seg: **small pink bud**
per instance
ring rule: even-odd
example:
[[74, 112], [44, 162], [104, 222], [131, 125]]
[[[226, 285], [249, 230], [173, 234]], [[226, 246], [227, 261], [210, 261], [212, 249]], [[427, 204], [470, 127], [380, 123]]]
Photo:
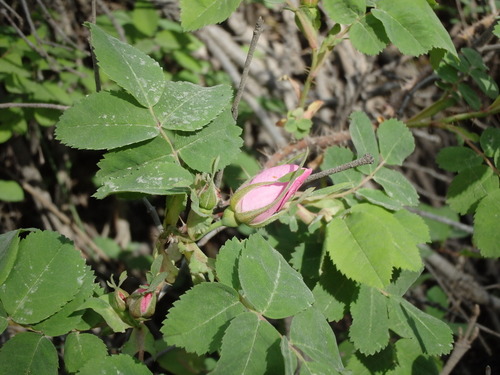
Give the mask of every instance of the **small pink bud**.
[[156, 294], [153, 292], [147, 292], [147, 289], [141, 288], [137, 288], [127, 299], [127, 303], [129, 311], [131, 316], [137, 319], [146, 319], [150, 317], [154, 314], [156, 306]]
[[[296, 165], [290, 164], [286, 164], [266, 169], [262, 171], [250, 180], [243, 184], [235, 193], [231, 202], [231, 208], [235, 214], [235, 218], [238, 222], [253, 226], [258, 226], [262, 224], [272, 217], [275, 213], [279, 212], [283, 207], [294, 195], [310, 174], [312, 170], [308, 168], [302, 168]], [[281, 178], [298, 170], [302, 170], [290, 181], [280, 182]]]

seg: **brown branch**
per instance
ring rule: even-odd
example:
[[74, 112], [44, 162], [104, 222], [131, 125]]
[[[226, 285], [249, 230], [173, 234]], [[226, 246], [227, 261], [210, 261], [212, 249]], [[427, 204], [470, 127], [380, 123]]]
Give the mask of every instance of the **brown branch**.
[[252, 38], [247, 56], [242, 73], [240, 82], [231, 110], [234, 120], [236, 120], [238, 116], [238, 109], [248, 77], [249, 72], [252, 59], [260, 36], [263, 30], [263, 18], [259, 17], [254, 29]]
[[[56, 216], [60, 220], [65, 224], [70, 226], [71, 228], [80, 239], [91, 248], [100, 259], [104, 261], [109, 261], [109, 257], [105, 254], [101, 248], [95, 244], [93, 240], [81, 229], [66, 215], [57, 208], [53, 203], [48, 200], [42, 195], [38, 189], [32, 186], [26, 182], [22, 182], [22, 188], [26, 191], [36, 200], [44, 207]], [[90, 257], [89, 254], [83, 254], [87, 257]]]
[[338, 145], [346, 142], [351, 139], [350, 133], [347, 131], [343, 131], [328, 135], [317, 137], [305, 138], [293, 144], [286, 146], [271, 156], [264, 166], [265, 169], [278, 165], [283, 159], [289, 159], [291, 155], [297, 154], [308, 148], [316, 147], [323, 149], [334, 145]]
[[461, 359], [470, 348], [473, 341], [477, 338], [479, 333], [479, 329], [476, 324], [478, 317], [480, 313], [480, 307], [476, 304], [473, 309], [465, 334], [462, 334], [461, 329], [458, 340], [455, 343], [453, 351], [447, 361], [440, 373], [440, 375], [449, 375], [456, 366]]

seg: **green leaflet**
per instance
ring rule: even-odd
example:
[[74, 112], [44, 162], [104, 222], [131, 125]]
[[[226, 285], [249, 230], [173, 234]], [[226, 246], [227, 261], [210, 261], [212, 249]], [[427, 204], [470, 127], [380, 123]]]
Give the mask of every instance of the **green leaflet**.
[[366, 9], [366, 4], [365, 0], [327, 0], [329, 1], [324, 1], [323, 5], [326, 13], [333, 21], [338, 23], [347, 25], [352, 23], [358, 18], [364, 14]]
[[[500, 154], [500, 129], [494, 128], [488, 128], [481, 134], [480, 141], [481, 146], [486, 156], [490, 157], [494, 157], [496, 162], [499, 158]], [[495, 165], [498, 167], [500, 165]]]
[[366, 355], [371, 355], [386, 347], [389, 343], [389, 320], [387, 310], [387, 298], [376, 289], [362, 285], [357, 298], [351, 305], [351, 313], [353, 321], [349, 331], [349, 337], [359, 351]]
[[151, 108], [159, 101], [165, 86], [163, 71], [157, 62], [141, 51], [107, 34], [100, 28], [93, 24], [88, 24], [91, 31], [91, 43], [99, 63], [99, 67], [113, 80], [119, 85], [129, 92], [142, 106]]
[[89, 361], [82, 367], [78, 373], [78, 375], [114, 374], [141, 375], [152, 375], [152, 374], [145, 364], [137, 362], [133, 357], [125, 354], [121, 354], [117, 355], [114, 355], [102, 357], [95, 360]]
[[197, 171], [211, 173], [214, 161], [218, 158], [217, 168], [223, 168], [233, 161], [239, 153], [244, 141], [240, 138], [241, 128], [236, 125], [234, 120], [231, 115], [229, 110], [226, 110], [217, 117], [200, 131], [195, 133], [189, 132], [175, 132], [173, 136], [174, 147], [184, 162]]
[[165, 90], [158, 104], [154, 107], [154, 111], [159, 122], [163, 128], [171, 130], [190, 131], [199, 130], [217, 117], [224, 109], [228, 107], [232, 98], [232, 89], [227, 85], [221, 85], [210, 87], [203, 87], [187, 82], [172, 82], [168, 81]]
[[480, 250], [482, 255], [486, 257], [500, 257], [500, 232], [498, 229], [498, 225], [500, 221], [500, 189], [496, 189], [490, 193], [479, 202], [474, 217], [474, 231], [473, 240]]
[[432, 48], [438, 48], [446, 50], [456, 56], [457, 54], [448, 32], [444, 28], [440, 21], [426, 0], [400, 0], [396, 1], [388, 0], [380, 0], [375, 3], [376, 7], [371, 13], [383, 23], [388, 37], [395, 46], [404, 54], [416, 56], [429, 52]]
[[13, 337], [4, 344], [0, 350], [0, 375], [25, 374], [50, 375], [57, 374], [58, 370], [58, 357], [56, 349], [49, 339], [39, 334], [31, 332], [21, 332]]
[[20, 202], [24, 200], [24, 192], [22, 188], [16, 181], [10, 180], [0, 180], [0, 201], [15, 202]]
[[114, 332], [125, 332], [125, 330], [131, 327], [130, 325], [123, 320], [121, 315], [112, 307], [111, 302], [111, 298], [115, 298], [113, 293], [109, 293], [103, 295], [99, 297], [92, 297], [86, 300], [78, 309], [90, 309], [94, 311], [102, 317]]
[[302, 369], [306, 369], [312, 374], [338, 374], [344, 367], [342, 362], [334, 333], [323, 315], [315, 308], [312, 307], [293, 317], [290, 329], [290, 345], [300, 350], [305, 360], [300, 363]]
[[457, 212], [461, 214], [465, 214], [481, 199], [488, 194], [498, 189], [499, 183], [499, 179], [487, 165], [480, 165], [473, 168], [469, 168], [461, 171], [453, 180], [449, 186], [447, 194], [447, 203]]
[[414, 151], [415, 145], [413, 136], [405, 124], [400, 121], [394, 119], [390, 119], [383, 122], [379, 127], [377, 131], [377, 135], [379, 140], [380, 152], [382, 158], [386, 164], [393, 165], [402, 165], [404, 160]]
[[159, 23], [160, 17], [152, 2], [146, 1], [136, 1], [134, 5], [134, 9], [132, 12], [132, 21], [135, 27], [142, 33], [150, 37], [153, 37], [158, 27]]
[[4, 283], [12, 269], [12, 267], [16, 259], [18, 251], [20, 239], [19, 238], [19, 234], [22, 230], [15, 230], [4, 233], [0, 235], [0, 286]]
[[103, 92], [99, 92], [88, 96], [79, 101], [75, 105], [64, 112], [59, 121], [56, 128], [56, 138], [60, 140], [66, 145], [82, 149], [111, 149], [154, 138], [159, 132], [154, 119], [148, 109], [138, 105], [130, 95]]
[[219, 360], [215, 369], [212, 374], [224, 375], [235, 374], [242, 375], [265, 374], [279, 374], [283, 373], [283, 358], [280, 351], [280, 335], [276, 329], [267, 321], [259, 319], [257, 314], [249, 312], [245, 312], [234, 318], [227, 329], [223, 339]]
[[231, 287], [218, 283], [202, 283], [195, 286], [183, 295], [170, 310], [161, 330], [168, 344], [183, 347], [188, 351], [200, 354], [217, 351], [220, 347], [222, 338], [230, 321], [245, 310], [244, 306], [240, 303], [238, 295]]
[[422, 353], [432, 355], [440, 355], [447, 354], [451, 351], [453, 339], [452, 332], [446, 323], [427, 314], [417, 308], [407, 301], [400, 297], [390, 296], [389, 301], [389, 328], [401, 337], [414, 339], [418, 342]]
[[353, 112], [350, 117], [351, 122], [349, 128], [353, 143], [356, 149], [358, 156], [362, 156], [367, 153], [372, 154], [375, 163], [358, 167], [358, 170], [366, 174], [372, 173], [378, 165], [379, 157], [379, 150], [372, 123], [368, 117], [364, 112]]
[[330, 260], [325, 259], [325, 261], [320, 278], [313, 290], [313, 294], [315, 299], [314, 307], [320, 311], [325, 316], [328, 321], [338, 321], [343, 318], [349, 304], [356, 296], [359, 290], [358, 285], [353, 281], [342, 274], [333, 266]]
[[376, 205], [380, 206], [388, 210], [396, 211], [403, 208], [403, 204], [399, 201], [391, 198], [384, 192], [385, 191], [366, 188], [361, 188], [356, 191], [356, 195], [365, 198], [369, 202]]
[[412, 184], [408, 181], [404, 175], [397, 171], [386, 168], [380, 168], [374, 176], [374, 181], [381, 185], [388, 196], [394, 201], [399, 203], [403, 206], [414, 206], [418, 205], [419, 199], [418, 195]]
[[88, 276], [89, 270], [80, 254], [69, 241], [56, 232], [38, 231], [30, 234], [20, 242], [16, 260], [9, 275], [0, 288], [0, 298], [6, 311], [13, 320], [21, 324], [30, 324], [37, 323], [57, 312], [69, 301], [75, 296], [82, 287], [83, 280]]
[[365, 203], [354, 206], [345, 218], [338, 217], [333, 219], [327, 226], [326, 238], [324, 245], [338, 270], [348, 277], [354, 280], [370, 286], [381, 288], [389, 284], [393, 268], [401, 268], [415, 271], [420, 269], [422, 263], [417, 246], [419, 242], [415, 237], [408, 236], [407, 231], [398, 219], [391, 213], [379, 207]]
[[80, 289], [73, 299], [63, 306], [59, 311], [48, 318], [32, 326], [35, 330], [40, 331], [49, 336], [57, 336], [65, 334], [76, 328], [80, 329], [82, 323], [87, 324], [82, 318], [85, 311], [80, 309], [81, 305], [88, 299], [90, 298], [94, 289], [95, 285], [94, 281], [95, 277], [88, 266], [89, 272], [83, 277], [82, 285]]
[[302, 279], [301, 275], [290, 266], [279, 252], [273, 249], [261, 235], [255, 234], [248, 238], [242, 250], [238, 269], [241, 286], [245, 297], [259, 313], [269, 318], [278, 319], [293, 315], [309, 307], [314, 301], [313, 295]]
[[230, 14], [234, 12], [241, 2], [241, 0], [181, 0], [180, 6], [181, 8], [181, 25], [185, 31], [189, 31], [197, 29], [209, 24], [215, 24], [223, 21], [228, 18]]
[[93, 334], [86, 333], [72, 332], [67, 337], [64, 344], [64, 364], [67, 371], [71, 373], [75, 373], [81, 369], [88, 361], [98, 361], [108, 355], [106, 346], [102, 340]]
[[382, 23], [370, 13], [369, 13], [352, 24], [352, 25], [349, 31], [349, 37], [354, 47], [361, 52], [370, 55], [375, 55], [381, 52], [389, 42], [389, 41]]
[[238, 263], [243, 245], [238, 239], [234, 238], [227, 241], [220, 249], [216, 259], [216, 272], [218, 281], [238, 291], [241, 288], [238, 276]]
[[435, 358], [429, 355], [421, 353], [421, 349], [418, 340], [412, 339], [400, 339], [394, 344], [398, 365], [398, 367], [390, 370], [386, 375], [411, 375], [415, 374], [438, 375], [439, 371], [437, 367]]
[[131, 192], [162, 195], [175, 194], [186, 191], [187, 187], [194, 181], [190, 172], [178, 165], [171, 154], [172, 150], [168, 143], [162, 137], [108, 152], [99, 163], [100, 170], [96, 173], [102, 184], [94, 196], [98, 198], [103, 198], [111, 193], [124, 192]]
[[453, 172], [459, 172], [469, 168], [473, 168], [482, 164], [483, 160], [480, 155], [479, 155], [471, 149], [466, 147], [458, 146], [450, 146], [452, 147], [447, 147], [440, 150], [436, 158], [436, 161], [439, 167], [445, 170]]

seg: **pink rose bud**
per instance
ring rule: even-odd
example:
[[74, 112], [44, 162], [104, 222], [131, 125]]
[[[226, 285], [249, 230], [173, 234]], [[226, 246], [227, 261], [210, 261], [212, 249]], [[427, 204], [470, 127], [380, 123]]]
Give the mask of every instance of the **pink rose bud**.
[[[310, 174], [312, 170], [308, 168], [302, 168], [296, 165], [290, 164], [286, 164], [266, 169], [262, 171], [250, 180], [245, 183], [236, 191], [231, 200], [231, 208], [234, 212], [234, 216], [237, 222], [246, 224], [252, 226], [261, 226], [266, 224], [275, 218], [273, 215], [279, 212], [284, 206], [294, 195]], [[295, 175], [294, 172], [300, 169]]]
[[131, 316], [138, 319], [146, 319], [150, 317], [154, 314], [156, 306], [156, 294], [153, 292], [147, 292], [147, 289], [141, 288], [137, 288], [127, 299], [127, 303], [129, 311]]

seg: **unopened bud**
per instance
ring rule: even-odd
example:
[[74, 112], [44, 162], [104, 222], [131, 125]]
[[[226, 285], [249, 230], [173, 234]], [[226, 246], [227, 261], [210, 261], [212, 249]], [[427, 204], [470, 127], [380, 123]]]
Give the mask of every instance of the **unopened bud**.
[[129, 312], [131, 316], [137, 319], [148, 319], [153, 315], [155, 311], [157, 298], [155, 292], [147, 292], [147, 289], [139, 288], [132, 293], [127, 299], [127, 304]]
[[209, 180], [206, 185], [201, 188], [199, 192], [199, 207], [208, 210], [213, 210], [217, 205], [219, 200], [219, 196], [218, 191], [213, 181]]
[[129, 293], [124, 290], [120, 288], [117, 288], [113, 293], [113, 298], [110, 298], [110, 302], [112, 306], [115, 311], [121, 312], [125, 311], [126, 307], [126, 301], [129, 296]]

